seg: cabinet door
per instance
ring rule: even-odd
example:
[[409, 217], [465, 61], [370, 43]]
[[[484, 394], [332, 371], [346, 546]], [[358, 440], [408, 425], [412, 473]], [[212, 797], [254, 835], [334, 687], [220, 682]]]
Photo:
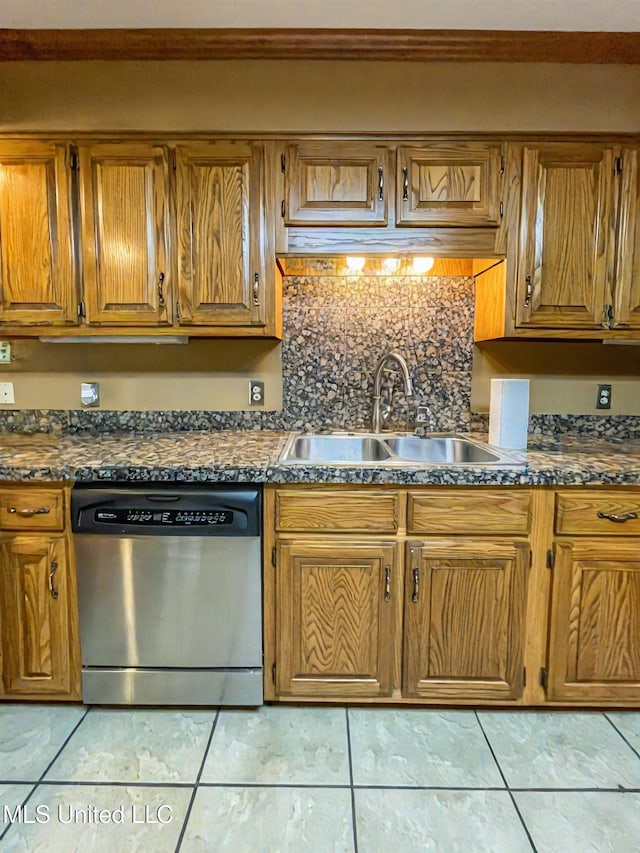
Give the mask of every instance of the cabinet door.
[[53, 694], [67, 694], [71, 692], [72, 679], [68, 600], [68, 568], [64, 538], [58, 537], [35, 536], [18, 536], [3, 539], [0, 545], [0, 605], [2, 613], [3, 676], [6, 695]]
[[623, 151], [622, 162], [620, 212], [617, 252], [616, 275], [613, 309], [613, 327], [640, 329], [640, 149], [636, 147]]
[[465, 541], [444, 540], [408, 543], [407, 550], [405, 593], [404, 671], [403, 696], [448, 699], [517, 699], [522, 693], [523, 681], [524, 625], [529, 554], [528, 544], [489, 540]]
[[310, 142], [287, 147], [286, 160], [286, 225], [318, 225], [383, 226], [387, 225], [386, 148], [369, 143], [351, 142]]
[[613, 232], [615, 218], [613, 173], [614, 153], [612, 148], [586, 144], [557, 143], [525, 148], [523, 155], [523, 180], [516, 321], [519, 326], [561, 328], [598, 327], [602, 325], [605, 307], [611, 300], [614, 249]]
[[42, 142], [28, 142], [0, 143], [0, 323], [16, 325], [32, 325], [36, 324], [59, 325], [77, 323], [78, 307], [71, 215], [70, 168], [67, 162], [67, 152], [63, 146]]
[[498, 225], [500, 218], [499, 186], [501, 167], [501, 145], [464, 142], [411, 148], [399, 147], [397, 156], [396, 193], [397, 224], [402, 225], [410, 224], [454, 226], [475, 226]]
[[79, 174], [81, 201], [83, 268], [83, 294], [87, 323], [121, 326], [161, 325], [169, 322], [169, 301], [170, 273], [167, 261], [167, 167], [166, 158], [162, 148], [142, 143], [115, 143], [80, 147], [79, 156]]
[[565, 701], [640, 701], [640, 553], [639, 540], [613, 540], [598, 539], [557, 542], [555, 546], [550, 624], [547, 695], [549, 699]]
[[263, 148], [259, 145], [208, 143], [193, 143], [177, 147], [177, 181], [179, 322], [188, 325], [252, 326], [265, 324], [265, 289], [268, 285], [265, 275], [264, 238]]
[[393, 622], [396, 556], [395, 544], [380, 542], [335, 542], [328, 544], [298, 541], [279, 544], [276, 581], [277, 591], [276, 690], [282, 696], [370, 697], [391, 695], [394, 653]]

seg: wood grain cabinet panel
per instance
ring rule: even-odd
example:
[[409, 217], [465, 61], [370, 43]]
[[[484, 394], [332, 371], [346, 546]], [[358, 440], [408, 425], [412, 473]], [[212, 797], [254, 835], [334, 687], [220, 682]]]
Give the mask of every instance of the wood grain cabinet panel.
[[265, 308], [266, 288], [273, 285], [266, 277], [264, 220], [263, 146], [258, 144], [192, 142], [179, 145], [176, 150], [178, 269], [178, 322], [183, 325], [261, 326], [265, 324]]
[[276, 530], [283, 532], [318, 532], [322, 531], [347, 532], [393, 533], [397, 530], [399, 521], [398, 493], [393, 491], [359, 490], [339, 490], [333, 491], [329, 488], [320, 490], [278, 490], [276, 498]]
[[80, 209], [82, 222], [83, 294], [87, 323], [118, 326], [167, 325], [171, 320], [171, 271], [168, 259], [168, 169], [166, 153], [162, 147], [138, 142], [88, 145], [79, 148]]
[[468, 143], [461, 142], [411, 148], [399, 147], [397, 154], [396, 185], [397, 225], [487, 226], [496, 225], [500, 222], [500, 203], [499, 186], [501, 170], [501, 148], [500, 144]]
[[551, 700], [585, 702], [640, 702], [640, 551], [637, 540], [588, 540], [556, 541], [553, 575], [550, 626], [547, 697]]
[[3, 537], [0, 541], [0, 601], [2, 613], [3, 676], [5, 693], [12, 696], [27, 696], [31, 694], [70, 694], [72, 687], [71, 640], [68, 605], [68, 566], [64, 537], [17, 536], [10, 539]]
[[523, 691], [523, 665], [529, 548], [527, 543], [465, 539], [408, 543], [405, 576], [404, 666], [403, 695], [418, 698], [498, 700], [516, 700]]
[[627, 536], [640, 535], [640, 494], [627, 492], [623, 490], [601, 491], [578, 490], [569, 492], [556, 492], [555, 523], [555, 532], [564, 535], [612, 536]]
[[578, 328], [596, 328], [606, 324], [605, 305], [611, 303], [614, 261], [615, 196], [614, 191], [614, 147], [584, 143], [544, 143], [536, 146], [525, 146], [523, 154], [522, 200], [517, 290], [516, 324], [523, 327]]
[[19, 326], [42, 325], [72, 325], [78, 323], [78, 305], [76, 271], [72, 225], [71, 171], [67, 147], [53, 143], [30, 141], [26, 142], [0, 142], [0, 323]]
[[287, 225], [341, 225], [358, 226], [387, 225], [387, 152], [385, 147], [370, 143], [350, 142], [308, 142], [286, 147], [285, 164], [285, 221]]
[[408, 516], [407, 529], [409, 533], [416, 533], [441, 535], [474, 533], [479, 534], [508, 535], [526, 534], [529, 530], [531, 510], [531, 492], [524, 490], [484, 490], [476, 488], [470, 489], [410, 491], [408, 497]]
[[613, 328], [640, 329], [640, 147], [623, 148], [622, 157], [620, 215], [618, 231], [616, 274], [613, 310]]
[[64, 526], [64, 491], [60, 489], [51, 489], [3, 486], [0, 490], [0, 529], [19, 531], [43, 530], [45, 531], [62, 530]]
[[347, 542], [343, 540], [327, 544], [310, 541], [287, 542], [279, 544], [277, 564], [277, 592], [276, 690], [282, 696], [350, 698], [385, 696], [391, 694], [394, 653], [393, 606], [395, 585], [396, 547], [392, 542]]

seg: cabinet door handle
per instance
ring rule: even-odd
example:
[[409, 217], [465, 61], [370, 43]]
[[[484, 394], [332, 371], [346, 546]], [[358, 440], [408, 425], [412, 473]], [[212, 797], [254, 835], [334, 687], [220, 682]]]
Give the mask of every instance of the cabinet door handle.
[[629, 512], [621, 514], [607, 513], [598, 511], [597, 517], [601, 519], [606, 519], [618, 523], [623, 523], [629, 520], [634, 520], [638, 518], [638, 514], [635, 512]]
[[58, 599], [58, 591], [54, 585], [54, 575], [58, 568], [58, 564], [56, 561], [52, 561], [48, 578], [48, 582], [50, 594], [53, 599]]
[[383, 167], [378, 167], [378, 197], [379, 201], [384, 201], [384, 174]]
[[412, 570], [413, 580], [413, 591], [411, 599], [412, 603], [417, 603], [419, 600], [419, 568], [415, 566]]
[[529, 274], [525, 279], [526, 287], [526, 295], [523, 303], [523, 307], [527, 308], [529, 307], [532, 295], [532, 278]]
[[159, 276], [158, 287], [159, 307], [163, 309], [166, 305], [166, 301], [164, 295], [163, 288], [165, 277], [165, 275], [162, 271]]
[[256, 307], [260, 305], [259, 288], [259, 274], [255, 272], [254, 276], [253, 293], [253, 302]]
[[408, 179], [408, 168], [402, 168], [403, 182], [403, 201], [408, 201], [408, 192], [409, 188]]
[[385, 567], [385, 594], [384, 598], [385, 602], [390, 602], [391, 592], [390, 586], [391, 582], [391, 567], [388, 563]]
[[26, 518], [30, 518], [35, 515], [46, 514], [50, 514], [50, 509], [48, 506], [44, 506], [36, 509], [29, 508], [25, 509], [21, 509], [14, 507], [7, 508], [10, 514], [16, 514], [21, 517]]

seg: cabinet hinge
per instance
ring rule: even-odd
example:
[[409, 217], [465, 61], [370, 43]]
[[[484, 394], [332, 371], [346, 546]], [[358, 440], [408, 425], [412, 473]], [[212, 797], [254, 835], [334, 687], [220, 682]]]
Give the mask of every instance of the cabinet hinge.
[[555, 555], [553, 549], [547, 549], [546, 560], [546, 567], [549, 569], [553, 569], [555, 564]]
[[77, 153], [72, 152], [70, 158], [70, 166], [73, 171], [79, 171], [79, 159]]
[[175, 316], [178, 323], [181, 319], [179, 301], [176, 301], [175, 306]]
[[613, 323], [614, 319], [613, 306], [610, 304], [606, 304], [603, 309], [603, 316], [602, 325], [604, 329], [610, 329]]
[[285, 171], [286, 163], [286, 158], [284, 152], [281, 156], [280, 160], [281, 166], [281, 170], [284, 174]]
[[77, 312], [78, 314], [78, 318], [85, 318], [86, 316], [84, 301], [81, 300], [80, 302], [79, 300]]
[[272, 666], [271, 672], [272, 676], [272, 682], [275, 686], [276, 682], [276, 666], [275, 662]]
[[540, 685], [544, 688], [546, 688], [548, 684], [548, 670], [544, 668], [540, 669], [539, 681]]
[[276, 568], [277, 562], [277, 550], [275, 546], [272, 549], [271, 554], [271, 558], [272, 566]]
[[503, 175], [505, 171], [505, 159], [504, 155], [501, 156], [500, 165], [500, 174]]
[[616, 157], [614, 163], [614, 175], [618, 175], [622, 173], [622, 158], [620, 157]]
[[281, 202], [281, 217], [284, 218], [285, 216], [285, 203], [284, 198]]
[[504, 206], [502, 201], [501, 200], [499, 207], [499, 213], [501, 218], [503, 218], [504, 214]]
[[522, 684], [523, 687], [527, 686], [526, 685], [526, 678], [527, 674], [526, 667], [523, 667]]

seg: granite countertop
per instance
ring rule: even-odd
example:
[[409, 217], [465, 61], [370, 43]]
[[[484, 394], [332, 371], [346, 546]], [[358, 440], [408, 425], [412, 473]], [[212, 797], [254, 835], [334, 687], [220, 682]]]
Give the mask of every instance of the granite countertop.
[[[0, 481], [60, 481], [72, 479], [82, 481], [231, 481], [293, 483], [367, 483], [479, 485], [542, 485], [617, 484], [640, 485], [640, 440], [618, 441], [571, 436], [530, 436], [528, 450], [519, 454], [521, 464], [505, 466], [452, 466], [440, 465], [385, 468], [376, 464], [345, 466], [283, 464], [277, 462], [289, 433], [265, 431], [234, 431], [193, 432], [155, 434], [55, 435], [50, 433], [26, 434], [0, 433]], [[474, 438], [486, 440], [486, 436], [474, 434]]]

